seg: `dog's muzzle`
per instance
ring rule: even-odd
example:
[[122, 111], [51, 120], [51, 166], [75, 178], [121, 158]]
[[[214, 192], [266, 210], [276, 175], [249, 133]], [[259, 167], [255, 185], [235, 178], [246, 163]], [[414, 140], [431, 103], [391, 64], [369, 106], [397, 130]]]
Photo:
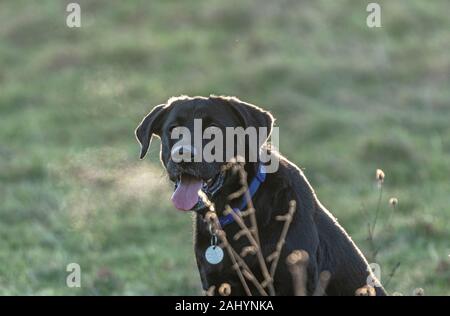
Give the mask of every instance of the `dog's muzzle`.
[[[223, 184], [225, 179], [225, 172], [219, 172], [216, 176], [211, 183], [207, 184], [209, 183], [203, 182], [203, 184], [201, 190], [208, 198], [208, 199], [212, 199], [218, 191], [219, 191]], [[194, 206], [194, 207], [189, 210], [191, 211], [199, 211], [205, 208], [206, 208], [206, 206], [202, 199], [199, 197], [197, 202]], [[176, 190], [179, 184], [179, 181], [176, 181], [175, 185], [174, 190]]]

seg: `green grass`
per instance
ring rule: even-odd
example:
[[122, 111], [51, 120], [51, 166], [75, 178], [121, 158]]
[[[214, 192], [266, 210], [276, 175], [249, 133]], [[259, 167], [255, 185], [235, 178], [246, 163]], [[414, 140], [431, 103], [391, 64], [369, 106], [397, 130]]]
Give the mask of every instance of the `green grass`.
[[[415, 287], [423, 287], [426, 294], [450, 295], [450, 207], [449, 203], [450, 181], [450, 37], [449, 2], [412, 0], [378, 1], [382, 6], [382, 29], [370, 29], [365, 25], [367, 1], [151, 1], [81, 1], [82, 28], [72, 29], [65, 26], [65, 2], [55, 1], [21, 1], [2, 1], [0, 10], [0, 294], [12, 295], [19, 294], [173, 294], [196, 295], [201, 293], [192, 246], [192, 221], [189, 215], [175, 211], [169, 202], [171, 188], [158, 161], [159, 146], [155, 141], [150, 151], [150, 162], [138, 161], [139, 147], [132, 134], [139, 121], [153, 106], [179, 94], [198, 95], [221, 94], [234, 95], [273, 111], [280, 129], [281, 151], [305, 170], [323, 203], [330, 208], [361, 248], [368, 254], [367, 222], [373, 218], [377, 200], [374, 178], [376, 167], [386, 172], [381, 218], [375, 239], [381, 248], [378, 258], [385, 279], [397, 262], [402, 262], [387, 290], [410, 294]], [[66, 288], [66, 264], [78, 262], [82, 270], [82, 288]], [[389, 216], [388, 199], [394, 195], [401, 201], [387, 228], [383, 223]]]

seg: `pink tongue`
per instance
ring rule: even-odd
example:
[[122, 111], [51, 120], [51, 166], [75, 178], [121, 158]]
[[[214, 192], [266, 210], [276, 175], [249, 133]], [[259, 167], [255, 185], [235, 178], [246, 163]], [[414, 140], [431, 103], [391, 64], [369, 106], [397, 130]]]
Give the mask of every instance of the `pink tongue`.
[[179, 183], [171, 198], [172, 202], [176, 208], [180, 210], [187, 211], [193, 208], [198, 201], [198, 192], [202, 186], [202, 180], [199, 179], [190, 175], [182, 175]]

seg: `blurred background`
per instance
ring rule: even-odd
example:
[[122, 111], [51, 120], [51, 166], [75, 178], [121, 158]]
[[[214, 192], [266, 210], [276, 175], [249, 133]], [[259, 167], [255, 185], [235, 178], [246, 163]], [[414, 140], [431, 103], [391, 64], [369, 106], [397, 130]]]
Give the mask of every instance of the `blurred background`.
[[[413, 0], [376, 1], [382, 6], [381, 28], [368, 28], [366, 22], [368, 1], [330, 0], [230, 1], [117, 1], [95, 0], [75, 1], [81, 5], [81, 28], [66, 27], [66, 6], [70, 1], [9, 1], [0, 2], [0, 295], [115, 295], [202, 295], [193, 252], [191, 215], [174, 210], [169, 201], [172, 189], [159, 162], [159, 142], [155, 141], [145, 161], [138, 161], [139, 146], [134, 137], [134, 129], [146, 113], [173, 95], [233, 95], [272, 111], [280, 128], [280, 151], [305, 170], [320, 199], [335, 215], [368, 257], [373, 250], [368, 235], [368, 223], [373, 222], [379, 195], [374, 172], [378, 167], [385, 172], [379, 219], [374, 237], [383, 281], [391, 293], [396, 291], [408, 295], [417, 287], [423, 287], [425, 294], [450, 295], [450, 180], [450, 2]], [[66, 265], [72, 261], [81, 265], [81, 288], [67, 288], [66, 283]], [[392, 196], [399, 200], [395, 209], [388, 203]]]

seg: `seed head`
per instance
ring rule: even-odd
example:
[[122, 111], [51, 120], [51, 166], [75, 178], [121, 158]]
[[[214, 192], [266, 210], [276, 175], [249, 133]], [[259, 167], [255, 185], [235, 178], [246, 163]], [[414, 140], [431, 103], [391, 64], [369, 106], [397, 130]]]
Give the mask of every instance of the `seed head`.
[[366, 287], [361, 287], [363, 288], [358, 288], [355, 292], [355, 296], [368, 296], [368, 292]]
[[304, 264], [308, 262], [309, 260], [309, 256], [307, 252], [303, 250], [294, 250], [291, 254], [290, 253], [286, 259], [287, 264], [292, 266], [293, 265], [300, 264]]
[[416, 288], [415, 290], [414, 288], [413, 296], [424, 296], [424, 289], [422, 288]]
[[222, 283], [219, 288], [218, 291], [221, 296], [229, 296], [231, 293], [231, 288], [230, 284], [226, 283]]
[[384, 182], [385, 174], [383, 170], [379, 169], [377, 169], [376, 172], [376, 180], [380, 183]]
[[205, 215], [205, 219], [207, 223], [213, 223], [217, 220], [217, 216], [216, 213], [212, 212], [213, 211], [208, 211]]
[[398, 204], [398, 199], [394, 197], [393, 197], [389, 199], [389, 203], [392, 207], [396, 207]]

